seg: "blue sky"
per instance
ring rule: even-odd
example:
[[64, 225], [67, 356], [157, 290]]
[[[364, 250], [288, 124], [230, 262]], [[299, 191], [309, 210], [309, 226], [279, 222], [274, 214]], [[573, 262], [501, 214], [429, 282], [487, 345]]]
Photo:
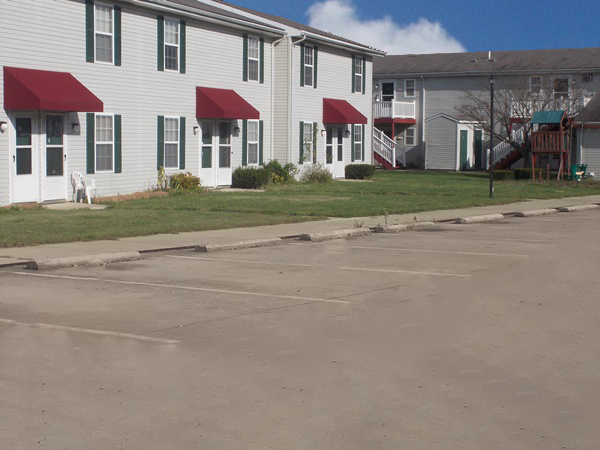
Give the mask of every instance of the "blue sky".
[[503, 0], [464, 0], [460, 1], [438, 0], [310, 0], [305, 2], [264, 0], [225, 0], [232, 3], [292, 19], [379, 48], [383, 47], [389, 54], [410, 53], [427, 53], [451, 51], [473, 51], [600, 47], [600, 0]]

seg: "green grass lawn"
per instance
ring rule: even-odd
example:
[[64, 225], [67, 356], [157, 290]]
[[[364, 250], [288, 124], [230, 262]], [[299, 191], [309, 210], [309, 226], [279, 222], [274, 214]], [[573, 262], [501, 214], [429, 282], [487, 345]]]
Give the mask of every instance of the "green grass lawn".
[[495, 181], [495, 198], [489, 199], [489, 177], [484, 173], [398, 172], [378, 172], [371, 182], [348, 182], [340, 181], [323, 185], [299, 183], [285, 186], [270, 186], [265, 193], [249, 192], [225, 192], [211, 191], [190, 195], [175, 195], [117, 203], [104, 210], [74, 210], [70, 211], [0, 209], [0, 248], [50, 243], [108, 239], [132, 236], [278, 224], [323, 219], [327, 217], [353, 217], [416, 212], [431, 210], [509, 203], [527, 199], [556, 198], [600, 194], [600, 182], [586, 180], [582, 183], [554, 181], [534, 184], [530, 181]]

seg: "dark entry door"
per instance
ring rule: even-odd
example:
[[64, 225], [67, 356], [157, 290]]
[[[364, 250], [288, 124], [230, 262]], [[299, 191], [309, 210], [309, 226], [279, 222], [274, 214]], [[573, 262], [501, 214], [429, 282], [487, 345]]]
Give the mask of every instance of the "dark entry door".
[[467, 157], [468, 141], [468, 130], [460, 130], [460, 159], [459, 170], [463, 170], [467, 169], [467, 163], [468, 155]]
[[483, 163], [482, 165], [483, 157], [483, 130], [475, 130], [474, 144], [475, 162], [475, 169], [483, 169]]

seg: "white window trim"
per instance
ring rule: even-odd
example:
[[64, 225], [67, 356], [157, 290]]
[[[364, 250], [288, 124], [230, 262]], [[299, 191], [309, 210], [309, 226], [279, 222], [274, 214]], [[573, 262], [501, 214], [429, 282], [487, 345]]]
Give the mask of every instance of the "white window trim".
[[[407, 98], [415, 98], [416, 96], [416, 79], [405, 79], [404, 82], [404, 97]], [[408, 95], [408, 89], [407, 85], [409, 81], [412, 81], [413, 83], [413, 88], [412, 86], [413, 94], [414, 95]]]
[[[249, 166], [258, 166], [260, 159], [260, 138], [261, 140], [260, 131], [260, 120], [248, 120], [247, 149], [246, 148], [247, 154], [247, 159], [248, 157], [247, 164]], [[249, 160], [250, 154], [249, 152], [250, 144], [256, 144], [256, 163], [251, 163]], [[250, 123], [256, 123], [257, 135], [257, 141], [250, 141]]]
[[[305, 44], [303, 53], [304, 69], [304, 86], [313, 87], [314, 87], [315, 72], [314, 63], [314, 46], [310, 45], [306, 45]], [[306, 61], [306, 52], [309, 47], [312, 51], [312, 64], [307, 64]], [[310, 67], [311, 69], [312, 75], [311, 80], [311, 84], [308, 84], [306, 80], [306, 67]]]
[[[181, 22], [179, 19], [169, 18], [171, 17], [164, 17], [163, 43], [163, 65], [165, 71], [174, 72], [180, 72], [181, 54], [180, 44], [181, 38], [181, 26], [180, 28]], [[168, 44], [166, 39], [167, 27], [167, 21], [171, 21], [176, 22], [177, 26], [177, 44]], [[167, 68], [167, 52], [166, 50], [167, 46], [173, 47], [177, 47], [177, 69], [171, 69]]]
[[394, 96], [392, 100], [386, 100], [389, 101], [395, 101], [396, 99], [396, 91], [397, 85], [396, 80], [381, 80], [377, 82], [377, 84], [379, 88], [377, 94], [379, 97], [380, 101], [387, 101], [383, 99], [383, 84], [388, 83], [394, 84], [393, 85], [393, 96]]
[[[363, 81], [364, 73], [363, 75], [364, 61], [364, 56], [355, 56], [354, 65], [355, 93], [363, 94]], [[357, 77], [360, 77], [360, 83], [357, 82]], [[356, 71], [358, 67], [359, 71]]]
[[556, 92], [554, 86], [555, 88], [555, 80], [559, 80], [566, 79], [568, 84], [567, 89], [567, 99], [571, 99], [571, 92], [572, 78], [571, 76], [567, 76], [561, 77], [557, 76], [552, 78], [552, 98], [555, 99], [555, 94]]
[[[164, 125], [163, 130], [164, 136], [163, 153], [163, 168], [167, 171], [174, 171], [179, 170], [180, 144], [181, 137], [180, 135], [181, 131], [180, 122], [180, 116], [164, 116]], [[166, 150], [167, 144], [177, 144], [176, 158], [177, 157], [176, 165], [172, 167], [166, 167]], [[177, 141], [167, 141], [166, 137], [167, 133], [166, 127], [167, 119], [175, 119], [177, 122]]]
[[[352, 150], [354, 157], [354, 161], [363, 161], [363, 145], [364, 137], [362, 131], [362, 125], [354, 125], [352, 131], [354, 139], [354, 145], [352, 149]], [[360, 132], [361, 139], [357, 141], [356, 138], [356, 132], [357, 128]], [[360, 154], [357, 158], [356, 151], [356, 146], [360, 144]]]
[[[248, 35], [248, 45], [247, 68], [247, 78], [249, 82], [254, 82], [259, 83], [260, 81], [261, 62], [260, 59], [260, 38], [256, 36]], [[257, 76], [256, 80], [251, 79], [250, 74], [250, 60], [257, 61], [258, 65]], [[257, 46], [258, 52], [258, 57], [253, 59], [250, 55], [250, 40], [256, 40], [258, 47]]]
[[[115, 38], [114, 34], [115, 28], [114, 7], [115, 6], [100, 2], [94, 2], [94, 62], [100, 64], [115, 65]], [[111, 10], [112, 33], [100, 32], [96, 30], [96, 11], [97, 6], [105, 7]], [[98, 34], [106, 36], [111, 36], [112, 40], [111, 52], [112, 52], [111, 56], [112, 62], [102, 61], [97, 60], [97, 36]]]
[[[416, 128], [411, 127], [404, 130], [404, 134], [403, 138], [404, 140], [403, 145], [407, 147], [414, 147], [416, 144]], [[409, 138], [407, 133], [410, 129], [411, 130], [413, 131], [412, 142], [410, 145], [408, 142]]]
[[[592, 83], [593, 81], [593, 73], [584, 73], [586, 74], [582, 74], [582, 82], [585, 83]], [[586, 79], [587, 77], [587, 81]]]
[[[535, 94], [541, 94], [542, 88], [542, 77], [540, 76], [530, 76], [529, 79], [529, 89], [530, 93]], [[537, 93], [533, 91], [533, 80], [535, 79], [539, 79], [539, 92], [537, 92]]]
[[[303, 121], [303, 153], [302, 155], [303, 165], [309, 164], [313, 164], [313, 153], [317, 150], [313, 147], [314, 141], [313, 143], [314, 131], [313, 129], [314, 125], [314, 121]], [[310, 144], [311, 148], [309, 153], [309, 157], [307, 161], [304, 159], [306, 154], [307, 139], [305, 139], [306, 133], [306, 127], [310, 125], [310, 138], [308, 144]]]
[[[94, 116], [94, 161], [95, 173], [99, 174], [106, 173], [114, 173], [115, 155], [115, 147], [114, 143], [115, 139], [114, 114], [112, 113], [104, 113], [96, 113]], [[112, 147], [112, 160], [111, 169], [103, 170], [98, 170], [97, 151], [97, 146], [100, 145], [109, 145], [109, 143]], [[98, 134], [97, 117], [111, 117], [111, 124], [113, 140], [111, 141], [98, 141], [97, 136]]]

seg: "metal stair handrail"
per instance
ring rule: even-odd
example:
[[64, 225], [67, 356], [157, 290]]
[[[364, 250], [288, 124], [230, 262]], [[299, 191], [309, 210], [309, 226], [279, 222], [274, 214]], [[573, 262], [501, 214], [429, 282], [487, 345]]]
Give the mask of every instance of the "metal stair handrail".
[[381, 131], [375, 127], [373, 127], [374, 145], [374, 152], [380, 156], [394, 168], [397, 166], [397, 162], [400, 162], [404, 167], [406, 164], [406, 160], [405, 149], [400, 146]]

